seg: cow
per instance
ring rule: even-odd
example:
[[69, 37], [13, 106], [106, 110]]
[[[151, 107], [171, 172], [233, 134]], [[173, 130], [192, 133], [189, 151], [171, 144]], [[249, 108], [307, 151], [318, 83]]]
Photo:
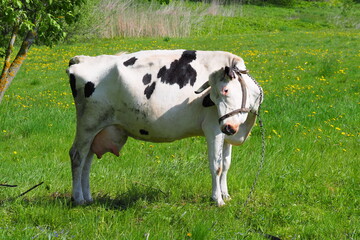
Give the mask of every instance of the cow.
[[169, 142], [193, 136], [205, 136], [207, 143], [209, 164], [212, 177], [212, 198], [218, 206], [222, 206], [230, 198], [227, 185], [227, 174], [231, 161], [232, 145], [241, 145], [247, 138], [255, 122], [263, 97], [263, 90], [255, 80], [249, 75], [242, 58], [230, 53], [221, 51], [159, 50], [149, 50], [132, 53], [125, 53], [118, 55], [76, 56], [71, 59], [67, 71], [76, 109], [77, 124], [74, 142], [69, 152], [72, 170], [72, 197], [75, 204], [79, 205], [93, 202], [90, 190], [89, 175], [92, 159], [95, 154], [100, 159], [107, 151], [117, 156], [129, 137], [143, 141], [160, 142]]

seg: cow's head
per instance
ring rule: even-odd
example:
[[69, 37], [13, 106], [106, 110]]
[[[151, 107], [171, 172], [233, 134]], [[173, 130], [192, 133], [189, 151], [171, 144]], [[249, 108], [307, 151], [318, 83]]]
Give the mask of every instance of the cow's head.
[[[247, 74], [247, 70], [240, 70], [236, 67], [225, 67], [218, 71], [217, 71], [210, 75], [209, 81], [202, 85], [195, 93], [200, 93], [210, 87], [210, 97], [211, 99], [217, 107], [219, 116], [219, 123], [222, 132], [228, 135], [233, 135], [237, 133], [240, 125], [246, 121], [249, 112], [256, 113], [261, 103], [260, 94], [261, 88], [253, 82], [250, 87], [244, 80], [244, 76], [249, 77]], [[253, 87], [256, 86], [256, 89]]]

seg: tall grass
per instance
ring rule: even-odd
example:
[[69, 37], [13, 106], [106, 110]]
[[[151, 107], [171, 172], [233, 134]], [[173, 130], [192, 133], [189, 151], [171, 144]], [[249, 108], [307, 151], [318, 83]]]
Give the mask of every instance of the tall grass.
[[150, 2], [145, 2], [133, 0], [101, 0], [93, 10], [98, 19], [95, 19], [95, 25], [92, 25], [92, 32], [101, 37], [107, 38], [120, 37], [143, 37], [150, 36], [155, 37], [159, 36], [166, 37], [185, 37], [190, 36], [193, 30], [200, 27], [205, 24], [204, 16], [208, 15], [231, 16], [237, 16], [241, 14], [242, 9], [240, 4], [234, 4], [230, 6], [223, 6], [217, 1], [207, 4], [203, 3], [193, 4], [189, 4], [184, 1], [174, 1], [167, 5], [159, 3], [155, 1]]
[[126, 37], [162, 37], [168, 39], [174, 37], [198, 37], [216, 35], [227, 35], [262, 32], [294, 31], [328, 29], [337, 29], [341, 28], [356, 29], [360, 28], [360, 11], [356, 3], [346, 8], [340, 4], [335, 5], [325, 2], [306, 2], [302, 1], [293, 8], [285, 8], [249, 5], [243, 4], [244, 1], [225, 1], [193, 2], [174, 0], [169, 5], [160, 4], [156, 1], [120, 0], [91, 0], [84, 10], [85, 16], [77, 25], [70, 37], [74, 37], [74, 33], [78, 33], [76, 39], [91, 38], [96, 37], [103, 38]]

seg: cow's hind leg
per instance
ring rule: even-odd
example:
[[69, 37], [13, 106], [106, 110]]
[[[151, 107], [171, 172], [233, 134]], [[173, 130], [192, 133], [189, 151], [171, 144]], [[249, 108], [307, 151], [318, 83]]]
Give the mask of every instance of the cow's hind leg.
[[73, 190], [72, 194], [75, 204], [79, 205], [93, 202], [91, 195], [89, 178], [91, 165], [94, 154], [95, 154], [100, 158], [104, 153], [110, 152], [118, 156], [121, 149], [126, 142], [127, 138], [127, 134], [121, 128], [114, 125], [110, 125], [99, 130], [88, 134], [84, 131], [78, 130], [79, 133], [70, 151], [70, 156], [72, 164]]
[[93, 202], [90, 189], [90, 179], [89, 181], [90, 172], [92, 161], [94, 155], [95, 154], [90, 151], [86, 157], [85, 160], [82, 172], [81, 179], [81, 183], [83, 195], [85, 202], [85, 203], [89, 203]]
[[72, 173], [72, 196], [75, 204], [77, 205], [81, 205], [85, 203], [84, 193], [83, 190], [83, 183], [82, 178], [83, 174], [84, 166], [86, 162], [86, 158], [89, 154], [90, 145], [87, 149], [85, 148], [79, 148], [76, 143], [75, 141], [69, 153], [71, 161]]

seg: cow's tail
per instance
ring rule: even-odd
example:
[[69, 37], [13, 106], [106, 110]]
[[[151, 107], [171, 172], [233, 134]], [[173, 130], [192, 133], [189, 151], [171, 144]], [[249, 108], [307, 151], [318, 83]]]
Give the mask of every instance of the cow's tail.
[[[76, 67], [75, 65], [79, 64], [85, 61], [86, 56], [76, 56], [72, 58], [71, 58], [69, 62], [69, 66], [66, 71], [69, 77], [69, 82], [74, 100], [78, 95], [78, 89], [80, 88], [79, 84], [82, 85], [83, 85], [86, 83], [80, 83], [81, 81], [79, 82], [80, 79], [76, 76], [76, 70], [75, 72]], [[82, 87], [84, 86], [80, 86]]]
[[78, 56], [76, 56], [70, 59], [69, 63], [69, 67], [71, 67], [73, 65], [78, 64], [82, 62], [83, 62], [86, 57], [87, 56], [80, 55]]

